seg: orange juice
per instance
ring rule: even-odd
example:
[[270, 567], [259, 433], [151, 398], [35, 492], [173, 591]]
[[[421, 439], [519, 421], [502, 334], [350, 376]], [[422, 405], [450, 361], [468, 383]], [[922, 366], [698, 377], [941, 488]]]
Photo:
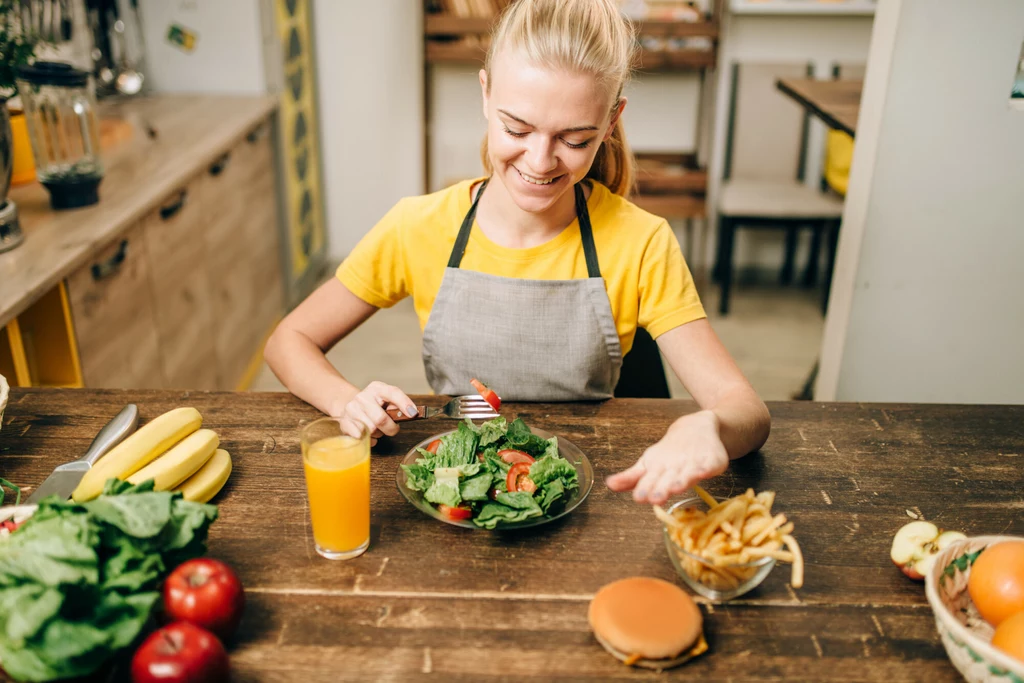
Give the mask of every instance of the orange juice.
[[368, 547], [370, 526], [370, 450], [368, 438], [359, 439], [342, 435], [319, 439], [310, 445], [303, 442], [303, 459], [314, 539], [319, 553], [326, 557], [342, 559], [360, 554]]

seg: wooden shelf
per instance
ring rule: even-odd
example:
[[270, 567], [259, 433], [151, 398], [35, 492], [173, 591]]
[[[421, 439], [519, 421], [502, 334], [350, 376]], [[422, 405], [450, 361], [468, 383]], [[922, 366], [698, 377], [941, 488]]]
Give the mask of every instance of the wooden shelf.
[[[426, 63], [478, 63], [483, 61], [493, 19], [484, 17], [463, 17], [446, 14], [429, 14], [425, 17]], [[713, 68], [716, 63], [716, 51], [713, 47], [709, 49], [640, 50], [639, 70], [648, 72], [689, 70]], [[639, 36], [668, 39], [703, 37], [716, 42], [720, 34], [718, 21], [704, 21], [696, 22], [661, 20], [648, 20], [636, 23]], [[478, 38], [469, 42], [466, 38]]]
[[639, 169], [637, 173], [639, 192], [652, 195], [678, 193], [705, 194], [707, 186], [707, 173], [703, 170], [688, 170], [684, 172], [654, 172], [643, 169]]
[[712, 49], [707, 50], [691, 49], [657, 51], [642, 50], [640, 54], [640, 62], [637, 70], [648, 72], [690, 70], [708, 68], [713, 68], [716, 63], [716, 51]]
[[[446, 14], [428, 14], [425, 18], [424, 32], [427, 37], [450, 36], [479, 36], [489, 34], [493, 24], [493, 19], [484, 17], [463, 17]], [[639, 36], [682, 38], [687, 37], [707, 37], [717, 39], [719, 35], [719, 27], [715, 21], [701, 21], [697, 22], [662, 20], [633, 21]]]
[[632, 202], [646, 211], [665, 218], [704, 218], [706, 214], [706, 202], [703, 196], [696, 195], [676, 194], [654, 195], [638, 193], [630, 197]]
[[431, 63], [482, 63], [486, 55], [486, 48], [479, 44], [470, 44], [463, 42], [453, 42], [447, 43], [432, 41], [428, 41], [426, 45], [426, 62]]

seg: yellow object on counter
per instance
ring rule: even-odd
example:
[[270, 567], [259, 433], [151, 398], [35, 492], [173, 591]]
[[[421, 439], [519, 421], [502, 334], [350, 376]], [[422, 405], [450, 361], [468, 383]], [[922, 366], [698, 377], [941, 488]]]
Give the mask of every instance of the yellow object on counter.
[[22, 113], [10, 115], [11, 132], [12, 130], [13, 163], [11, 181], [11, 185], [15, 186], [29, 183], [36, 180], [36, 172], [33, 153], [28, 132], [26, 116]]
[[854, 139], [845, 132], [830, 129], [827, 136], [826, 144], [825, 177], [826, 181], [831, 188], [840, 195], [845, 196], [847, 191], [854, 147]]
[[126, 479], [164, 453], [175, 444], [201, 427], [203, 417], [194, 407], [182, 407], [166, 412], [147, 423], [125, 439], [104, 456], [85, 474], [72, 495], [73, 501], [81, 503], [101, 495], [105, 482], [110, 478]]
[[222, 449], [217, 449], [213, 456], [196, 472], [183, 483], [174, 490], [180, 492], [186, 500], [202, 503], [208, 502], [221, 490], [228, 480], [232, 471], [232, 463], [229, 453]]

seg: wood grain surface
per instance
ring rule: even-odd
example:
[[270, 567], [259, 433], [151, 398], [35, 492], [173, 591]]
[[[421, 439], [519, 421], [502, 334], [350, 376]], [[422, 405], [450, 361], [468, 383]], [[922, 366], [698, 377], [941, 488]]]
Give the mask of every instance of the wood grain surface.
[[[439, 419], [408, 423], [397, 437], [380, 441], [372, 461], [371, 544], [367, 554], [345, 563], [322, 560], [313, 550], [299, 448], [298, 423], [319, 413], [289, 394], [150, 391], [14, 389], [0, 432], [0, 475], [30, 490], [58, 464], [81, 455], [96, 432], [128, 402], [138, 404], [143, 422], [178, 405], [196, 406], [234, 459], [235, 468], [227, 487], [215, 500], [222, 514], [211, 530], [209, 554], [233, 565], [246, 587], [249, 602], [241, 633], [230, 648], [235, 681], [432, 680], [651, 680], [692, 678], [709, 681], [959, 681], [944, 653], [921, 584], [906, 579], [888, 559], [892, 535], [913, 515], [968, 534], [1024, 534], [1024, 494], [1020, 472], [1024, 456], [1024, 407], [775, 403], [771, 438], [761, 452], [743, 458], [706, 486], [715, 495], [733, 495], [749, 488], [778, 491], [775, 508], [793, 519], [807, 562], [804, 588], [790, 589], [788, 566], [778, 566], [759, 588], [725, 605], [701, 603], [710, 651], [678, 669], [659, 674], [627, 668], [602, 651], [585, 621], [588, 601], [603, 584], [636, 574], [677, 581], [652, 510], [604, 487], [604, 477], [631, 464], [680, 415], [697, 408], [689, 401], [624, 399], [582, 404], [505, 404], [501, 411], [571, 441], [590, 457], [598, 481], [582, 506], [557, 523], [514, 534], [461, 529], [429, 519], [404, 500], [395, 484], [397, 463], [413, 444], [452, 425]], [[424, 396], [416, 401], [439, 406], [442, 397]]]

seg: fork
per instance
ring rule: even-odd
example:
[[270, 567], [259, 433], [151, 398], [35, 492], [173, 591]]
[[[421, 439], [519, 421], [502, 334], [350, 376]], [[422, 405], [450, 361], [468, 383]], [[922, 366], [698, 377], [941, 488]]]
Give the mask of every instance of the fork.
[[423, 405], [417, 405], [417, 415], [411, 417], [407, 416], [397, 408], [390, 408], [385, 411], [395, 422], [441, 417], [456, 419], [462, 419], [467, 418], [481, 420], [495, 418], [500, 415], [479, 395], [474, 394], [455, 397], [439, 408], [430, 407]]

